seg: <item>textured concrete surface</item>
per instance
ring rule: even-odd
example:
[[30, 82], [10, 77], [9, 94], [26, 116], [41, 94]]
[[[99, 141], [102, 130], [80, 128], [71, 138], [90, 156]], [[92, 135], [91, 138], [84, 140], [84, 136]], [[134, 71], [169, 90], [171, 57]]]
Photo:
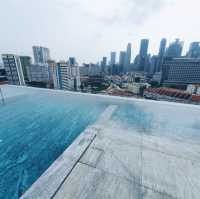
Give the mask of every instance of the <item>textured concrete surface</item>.
[[73, 199], [77, 198], [86, 199], [92, 198], [115, 199], [117, 198], [136, 199], [200, 199], [199, 189], [200, 191], [200, 165], [199, 152], [200, 146], [192, 144], [175, 141], [166, 138], [134, 133], [115, 126], [112, 127], [108, 125], [103, 127], [97, 135], [86, 152], [82, 157], [69, 176], [62, 185], [55, 196], [56, 199], [67, 198]]
[[191, 143], [186, 140], [182, 141], [172, 139], [160, 136], [150, 135], [134, 132], [134, 129], [127, 129], [117, 124], [109, 122], [109, 119], [115, 110], [116, 106], [110, 106], [104, 113], [97, 124], [87, 129], [64, 153], [61, 157], [61, 163], [54, 163], [32, 187], [27, 192], [22, 198], [35, 198], [76, 199], [200, 199], [200, 145]]

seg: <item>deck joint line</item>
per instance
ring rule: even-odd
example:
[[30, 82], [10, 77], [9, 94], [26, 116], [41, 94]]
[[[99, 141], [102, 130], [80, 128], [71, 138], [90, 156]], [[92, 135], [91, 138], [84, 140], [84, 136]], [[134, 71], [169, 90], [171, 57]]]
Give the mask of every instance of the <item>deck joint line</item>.
[[70, 170], [66, 176], [62, 181], [54, 193], [50, 198], [53, 199], [56, 195], [64, 183], [67, 179], [70, 174], [71, 174], [73, 170], [80, 161], [81, 159], [89, 148], [95, 139], [97, 135], [95, 134], [91, 141], [80, 156], [76, 161], [73, 166]]

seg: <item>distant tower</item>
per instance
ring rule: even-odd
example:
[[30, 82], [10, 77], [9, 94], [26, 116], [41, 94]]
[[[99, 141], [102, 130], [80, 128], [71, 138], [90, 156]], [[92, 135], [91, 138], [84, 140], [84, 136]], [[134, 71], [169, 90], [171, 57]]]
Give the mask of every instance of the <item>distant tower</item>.
[[163, 57], [165, 53], [167, 41], [165, 38], [163, 38], [160, 43], [159, 54], [158, 55], [159, 57]]
[[159, 53], [158, 54], [157, 61], [156, 65], [155, 72], [160, 72], [163, 61], [165, 55], [167, 40], [164, 38], [163, 38], [160, 43]]
[[142, 57], [146, 57], [148, 53], [148, 49], [149, 41], [148, 39], [143, 39], [141, 40], [140, 51], [140, 56]]
[[116, 52], [111, 52], [111, 56], [110, 65], [112, 66], [116, 64]]
[[140, 48], [138, 64], [137, 69], [140, 71], [145, 71], [143, 70], [148, 67], [146, 65], [147, 63], [149, 58], [148, 55], [148, 50], [149, 40], [147, 39], [142, 39], [141, 41]]
[[187, 53], [187, 57], [192, 58], [199, 58], [200, 56], [200, 42], [192, 42], [189, 49], [189, 52]]
[[111, 52], [111, 53], [110, 57], [111, 55], [110, 60], [109, 73], [110, 74], [114, 74], [117, 68], [116, 67], [116, 52]]
[[75, 66], [76, 65], [76, 61], [75, 57], [69, 57], [69, 58], [68, 62], [70, 66]]
[[181, 41], [179, 40], [181, 39], [176, 39], [175, 42], [171, 43], [167, 49], [166, 52], [166, 57], [174, 58], [178, 58], [181, 57], [183, 48], [183, 44], [185, 44]]
[[107, 57], [103, 57], [103, 58], [101, 62], [101, 71], [103, 75], [107, 74]]
[[131, 59], [131, 43], [128, 43], [126, 53], [125, 62], [125, 66], [124, 70], [126, 70], [123, 72], [128, 72], [130, 67]]
[[121, 51], [120, 53], [119, 60], [119, 72], [122, 73], [124, 72], [125, 65], [126, 53], [125, 51]]
[[33, 52], [35, 64], [41, 64], [49, 62], [47, 61], [50, 60], [50, 52], [48, 48], [39, 46], [33, 46], [32, 49], [33, 47]]

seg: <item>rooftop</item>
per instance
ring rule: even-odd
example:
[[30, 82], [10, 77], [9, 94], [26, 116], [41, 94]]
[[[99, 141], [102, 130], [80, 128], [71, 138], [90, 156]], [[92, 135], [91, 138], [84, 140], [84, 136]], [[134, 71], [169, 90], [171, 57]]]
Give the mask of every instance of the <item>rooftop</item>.
[[[200, 116], [200, 107], [191, 105], [164, 102], [144, 101], [146, 100], [83, 94], [66, 92], [66, 94], [71, 94], [77, 97], [81, 96], [85, 96], [109, 102], [108, 106], [101, 114], [96, 122], [88, 126], [75, 140], [42, 175], [21, 198], [24, 199], [44, 199], [48, 198], [63, 199], [84, 199], [142, 199], [199, 199], [200, 181]], [[17, 95], [26, 95], [27, 90], [36, 90], [33, 88], [3, 86], [4, 94], [7, 98], [17, 94], [10, 92], [13, 88], [18, 90]], [[62, 91], [50, 91], [59, 95]], [[46, 90], [40, 89], [40, 91], [47, 92]]]

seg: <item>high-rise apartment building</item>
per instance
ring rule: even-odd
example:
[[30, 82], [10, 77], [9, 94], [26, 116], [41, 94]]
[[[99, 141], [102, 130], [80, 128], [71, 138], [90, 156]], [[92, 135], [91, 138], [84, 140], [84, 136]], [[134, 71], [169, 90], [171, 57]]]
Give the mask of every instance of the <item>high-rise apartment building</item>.
[[3, 54], [2, 57], [3, 62], [9, 84], [20, 85], [25, 85], [25, 83], [23, 71], [22, 65], [20, 59], [20, 57], [16, 55], [12, 54]]
[[72, 66], [70, 65], [66, 62], [61, 62], [57, 63], [57, 80], [59, 88], [59, 89], [72, 91], [76, 91], [80, 89], [80, 78], [79, 67], [76, 65]]
[[49, 84], [50, 78], [49, 67], [47, 63], [45, 64], [31, 64], [31, 65], [27, 67], [27, 71], [28, 77], [30, 83], [39, 83], [47, 85]]
[[48, 61], [49, 75], [49, 86], [52, 88], [57, 89], [59, 88], [57, 82], [57, 64], [54, 60], [50, 60]]
[[48, 60], [50, 60], [50, 50], [48, 48], [39, 46], [34, 46], [32, 47], [33, 49], [34, 60], [35, 64], [40, 64], [47, 63]]

